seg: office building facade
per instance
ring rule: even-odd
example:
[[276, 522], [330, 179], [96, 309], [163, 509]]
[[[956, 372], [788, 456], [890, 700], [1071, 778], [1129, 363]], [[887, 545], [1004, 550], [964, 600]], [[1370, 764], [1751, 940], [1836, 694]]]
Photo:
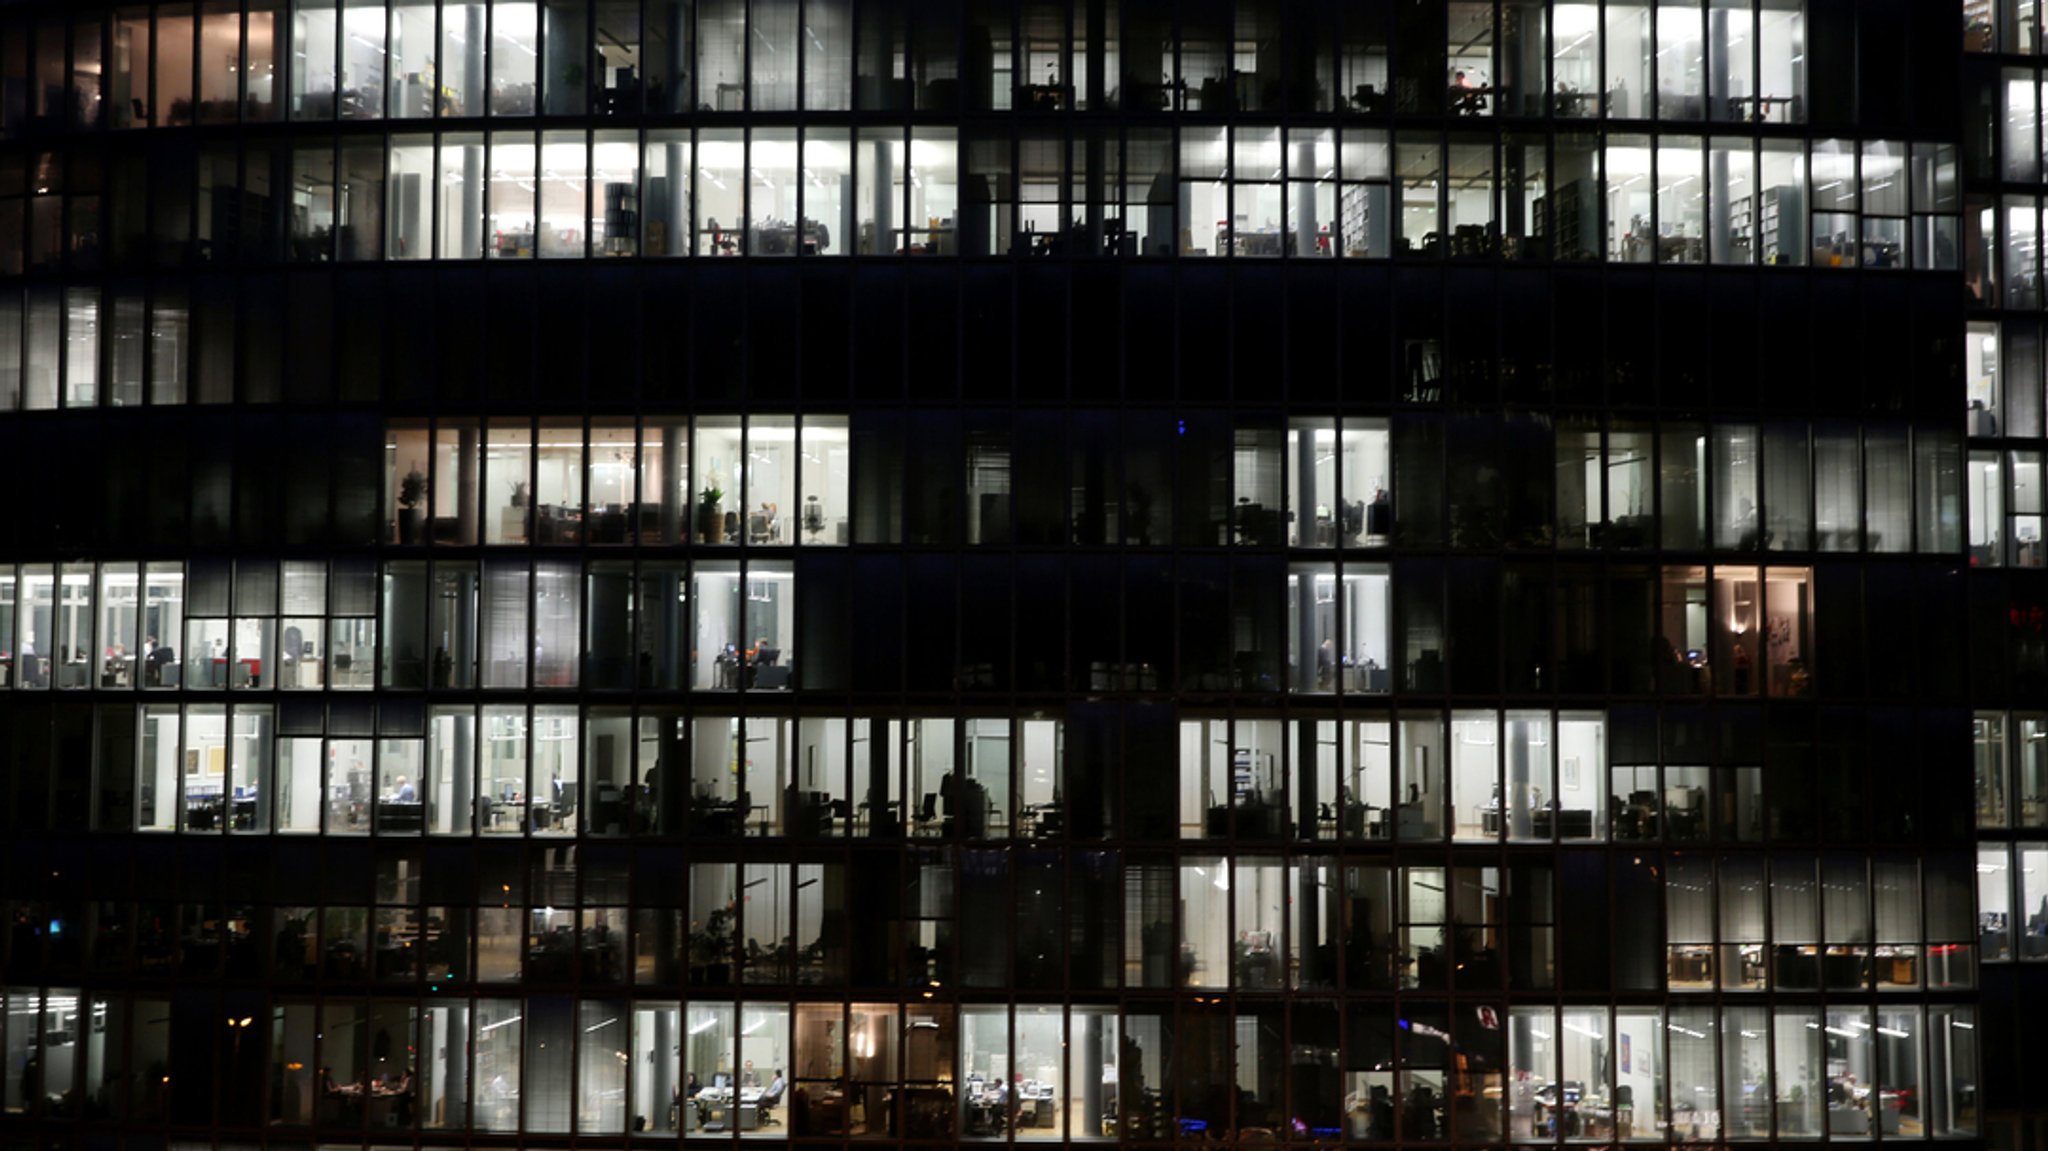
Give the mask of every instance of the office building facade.
[[2025, 0], [1236, 0], [37, 0], [0, 4], [0, 444], [16, 497], [0, 542], [0, 1147], [581, 1147], [775, 1142], [1480, 1145], [1935, 1141], [2019, 1149], [2048, 1139], [2029, 1042], [2048, 980], [2048, 592], [2042, 569], [2042, 42]]

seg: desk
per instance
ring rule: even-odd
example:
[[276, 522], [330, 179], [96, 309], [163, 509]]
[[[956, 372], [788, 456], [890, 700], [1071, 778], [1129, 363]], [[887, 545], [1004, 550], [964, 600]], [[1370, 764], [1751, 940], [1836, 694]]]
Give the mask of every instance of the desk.
[[1657, 261], [1663, 263], [1705, 263], [1705, 244], [1703, 238], [1673, 235], [1660, 235], [1657, 239]]
[[900, 800], [870, 800], [862, 801], [859, 806], [862, 816], [862, 831], [869, 836], [895, 836], [901, 834]]
[[1554, 837], [1588, 839], [1593, 837], [1593, 812], [1589, 809], [1569, 809], [1557, 810], [1542, 808], [1533, 813], [1532, 830], [1535, 837], [1545, 839]]
[[422, 801], [378, 800], [375, 806], [376, 829], [378, 833], [418, 833], [424, 830], [424, 805]]
[[1346, 691], [1355, 693], [1384, 694], [1391, 691], [1391, 673], [1390, 668], [1379, 666], [1375, 663], [1359, 664], [1347, 662], [1343, 669], [1343, 685]]
[[1052, 802], [1040, 804], [1026, 804], [1019, 810], [1016, 828], [1017, 838], [1049, 838], [1063, 833], [1063, 812], [1061, 803]]
[[692, 800], [692, 810], [698, 831], [705, 834], [740, 835], [745, 833], [747, 822], [754, 812], [767, 812], [767, 806], [701, 797]]
[[1471, 116], [1484, 114], [1487, 110], [1487, 99], [1500, 93], [1500, 89], [1493, 86], [1478, 87], [1454, 84], [1448, 88], [1448, 108], [1452, 115]]
[[707, 1131], [756, 1131], [761, 1125], [760, 1090], [751, 1088], [741, 1089], [736, 1102], [730, 1088], [709, 1087], [703, 1089], [692, 1099], [697, 1121], [697, 1129]]
[[[234, 662], [239, 663], [241, 679], [233, 686], [246, 687], [261, 687], [262, 660], [254, 658], [244, 658]], [[228, 686], [228, 659], [224, 657], [213, 657], [210, 661], [210, 685], [216, 687]]]
[[770, 220], [752, 229], [749, 251], [757, 255], [817, 255], [830, 248], [830, 234], [827, 228], [816, 221], [805, 220], [800, 231], [798, 225], [785, 221]]
[[1789, 108], [1795, 101], [1795, 97], [1785, 96], [1737, 96], [1729, 98], [1730, 112], [1734, 119], [1761, 122], [1774, 119], [1771, 110], [1781, 105]]
[[1041, 84], [1020, 84], [1016, 86], [1015, 107], [1021, 111], [1056, 111], [1073, 106], [1073, 86], [1054, 83]]
[[584, 541], [584, 521], [580, 509], [555, 505], [538, 505], [536, 521], [536, 541], [541, 544], [572, 544]]
[[1235, 962], [1237, 985], [1244, 989], [1277, 989], [1280, 982], [1280, 963], [1277, 955], [1270, 946], [1240, 943], [1234, 945], [1236, 951]]
[[225, 800], [217, 794], [198, 795], [188, 794], [185, 801], [186, 813], [185, 826], [187, 830], [204, 831], [219, 830], [226, 805]]

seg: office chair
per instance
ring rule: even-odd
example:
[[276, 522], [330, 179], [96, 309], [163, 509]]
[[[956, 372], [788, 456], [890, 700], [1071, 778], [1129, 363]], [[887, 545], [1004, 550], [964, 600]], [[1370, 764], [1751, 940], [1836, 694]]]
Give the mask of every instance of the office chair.
[[914, 816], [915, 822], [919, 828], [938, 821], [940, 817], [937, 810], [939, 798], [937, 794], [928, 792], [922, 795], [919, 806]]
[[759, 544], [768, 543], [770, 536], [770, 519], [765, 513], [751, 513], [748, 518], [748, 538], [750, 543]]

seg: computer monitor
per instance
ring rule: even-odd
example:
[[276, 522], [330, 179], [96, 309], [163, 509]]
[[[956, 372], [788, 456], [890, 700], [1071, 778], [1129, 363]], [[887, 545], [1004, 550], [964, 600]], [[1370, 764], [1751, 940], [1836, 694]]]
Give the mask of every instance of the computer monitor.
[[513, 782], [503, 782], [501, 788], [501, 801], [508, 803], [514, 802], [517, 797], [517, 784]]
[[717, 1088], [724, 1089], [731, 1088], [732, 1080], [730, 1073], [715, 1073], [713, 1081], [713, 1086]]

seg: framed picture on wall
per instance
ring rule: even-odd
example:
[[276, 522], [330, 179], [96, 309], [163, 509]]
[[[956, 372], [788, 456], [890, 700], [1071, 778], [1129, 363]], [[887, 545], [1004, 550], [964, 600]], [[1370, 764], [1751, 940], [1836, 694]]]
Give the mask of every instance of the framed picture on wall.
[[1580, 759], [1575, 756], [1565, 756], [1562, 761], [1561, 780], [1561, 787], [1565, 789], [1577, 789], [1580, 785]]

